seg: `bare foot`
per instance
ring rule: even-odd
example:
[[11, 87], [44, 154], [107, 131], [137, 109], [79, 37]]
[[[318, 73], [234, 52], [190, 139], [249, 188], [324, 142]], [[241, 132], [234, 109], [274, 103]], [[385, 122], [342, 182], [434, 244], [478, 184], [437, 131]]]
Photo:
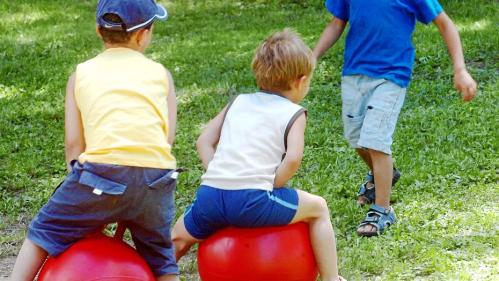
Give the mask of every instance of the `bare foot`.
[[378, 235], [377, 229], [375, 226], [369, 225], [365, 225], [363, 226], [359, 226], [357, 230], [358, 235], [362, 236], [371, 237], [369, 236], [374, 236]]

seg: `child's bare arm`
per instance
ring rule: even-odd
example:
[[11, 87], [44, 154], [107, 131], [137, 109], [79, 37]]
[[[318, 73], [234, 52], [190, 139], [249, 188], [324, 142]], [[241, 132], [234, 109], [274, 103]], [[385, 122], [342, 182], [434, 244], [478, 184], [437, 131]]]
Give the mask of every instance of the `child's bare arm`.
[[326, 27], [323, 32], [318, 42], [313, 51], [313, 53], [316, 59], [319, 59], [328, 49], [332, 47], [341, 36], [346, 26], [346, 22], [338, 18], [334, 17]]
[[167, 140], [170, 145], [173, 145], [175, 138], [176, 133], [177, 111], [177, 107], [175, 89], [174, 82], [171, 74], [167, 69], [166, 72], [169, 84], [169, 91], [167, 96], [168, 114], [168, 133]]
[[274, 186], [276, 188], [285, 186], [288, 181], [292, 178], [300, 166], [303, 155], [304, 145], [304, 136], [306, 124], [306, 114], [304, 113], [299, 117], [298, 117], [292, 126], [289, 132], [287, 139], [287, 149], [285, 157], [276, 171], [274, 182]]
[[472, 100], [476, 93], [477, 87], [476, 83], [466, 69], [460, 37], [457, 29], [452, 21], [444, 11], [435, 18], [434, 23], [438, 28], [448, 48], [449, 53], [453, 63], [454, 69], [454, 84], [456, 89], [461, 92], [464, 100], [468, 101]]
[[211, 120], [210, 120], [199, 137], [196, 143], [196, 147], [204, 168], [207, 169], [209, 162], [213, 159], [220, 137], [221, 131], [228, 105], [223, 110], [219, 112], [217, 116]]
[[68, 170], [71, 170], [70, 162], [78, 157], [84, 151], [86, 146], [84, 138], [83, 127], [80, 112], [77, 106], [74, 94], [75, 80], [75, 74], [73, 73], [70, 77], [68, 81], [66, 90], [65, 109], [65, 156]]

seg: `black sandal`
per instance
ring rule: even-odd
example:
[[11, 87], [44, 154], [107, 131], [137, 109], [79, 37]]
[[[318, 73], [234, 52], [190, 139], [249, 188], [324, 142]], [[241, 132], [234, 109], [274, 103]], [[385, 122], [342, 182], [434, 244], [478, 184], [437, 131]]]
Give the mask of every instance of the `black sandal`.
[[[359, 190], [357, 194], [358, 199], [358, 203], [362, 206], [366, 204], [370, 204], [375, 202], [375, 189], [374, 176], [372, 172], [373, 171], [369, 171], [365, 178], [365, 182], [361, 185]], [[395, 168], [393, 170], [392, 187], [396, 184], [399, 179], [400, 179], [401, 175], [400, 171]]]

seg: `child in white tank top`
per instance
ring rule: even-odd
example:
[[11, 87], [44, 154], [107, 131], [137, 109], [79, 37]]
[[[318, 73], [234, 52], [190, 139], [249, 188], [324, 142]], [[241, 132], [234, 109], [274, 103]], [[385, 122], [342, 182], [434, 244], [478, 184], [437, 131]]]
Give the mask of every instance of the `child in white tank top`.
[[338, 274], [336, 249], [334, 233], [327, 204], [324, 198], [299, 190], [285, 186], [299, 168], [303, 155], [306, 120], [305, 110], [298, 104], [308, 93], [315, 62], [311, 51], [298, 35], [288, 30], [284, 30], [271, 36], [263, 42], [257, 51], [253, 60], [253, 68], [260, 91], [253, 94], [239, 95], [214, 118], [208, 123], [197, 142], [198, 153], [206, 170], [194, 202], [177, 222], [172, 233], [177, 259], [181, 258], [193, 244], [205, 239], [218, 230], [229, 226], [244, 227], [257, 227], [283, 225], [304, 221], [309, 223], [311, 242], [321, 277], [323, 281], [344, 280]]

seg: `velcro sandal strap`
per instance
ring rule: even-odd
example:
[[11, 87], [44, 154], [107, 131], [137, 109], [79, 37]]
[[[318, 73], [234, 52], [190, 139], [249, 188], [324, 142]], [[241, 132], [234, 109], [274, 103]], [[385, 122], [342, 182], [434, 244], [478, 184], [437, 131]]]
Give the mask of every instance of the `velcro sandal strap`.
[[367, 182], [371, 182], [374, 183], [374, 176], [372, 171], [369, 171], [365, 177], [365, 181]]
[[365, 197], [367, 199], [367, 203], [371, 203], [374, 202], [375, 198], [375, 186], [370, 187], [372, 188], [367, 188], [367, 184], [370, 182], [365, 182], [365, 183], [361, 185], [357, 194], [358, 197], [361, 196]]
[[368, 213], [366, 217], [363, 222], [364, 223], [377, 223], [379, 219], [379, 216], [374, 216], [370, 215], [375, 213], [373, 213]]
[[381, 206], [374, 204], [373, 203], [370, 207], [369, 212], [374, 212], [378, 214], [379, 215], [386, 215], [390, 213], [391, 209], [392, 208], [385, 208]]

